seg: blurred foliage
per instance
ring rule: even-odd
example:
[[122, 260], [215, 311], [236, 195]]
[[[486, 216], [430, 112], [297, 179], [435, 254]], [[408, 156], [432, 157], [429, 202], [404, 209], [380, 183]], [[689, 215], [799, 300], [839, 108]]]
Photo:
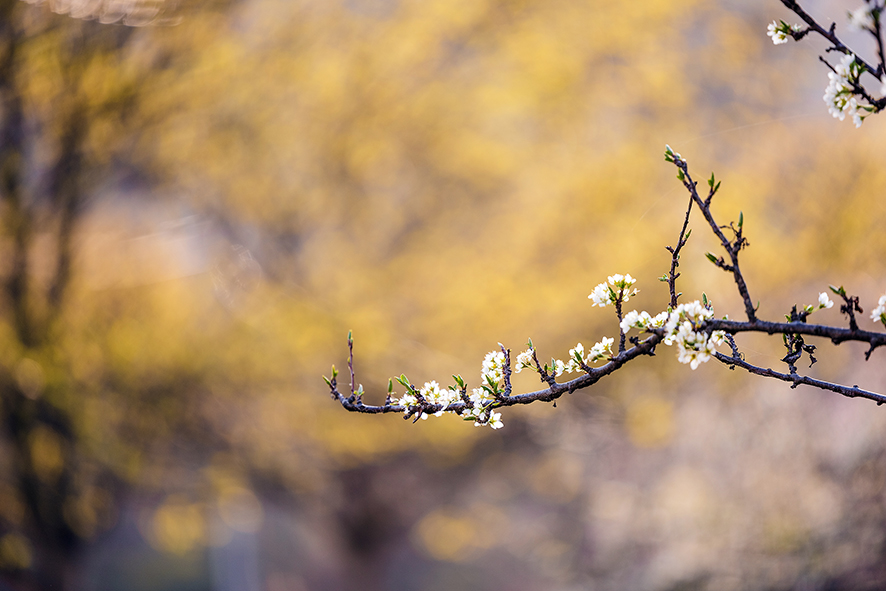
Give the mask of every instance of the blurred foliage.
[[[712, 168], [724, 182], [716, 207], [725, 221], [742, 211], [751, 243], [743, 267], [764, 316], [778, 318], [792, 303], [812, 303], [827, 283], [841, 283], [868, 302], [882, 292], [885, 219], [882, 121], [871, 117], [859, 132], [829, 119], [818, 98], [824, 74], [804, 45], [774, 49], [764, 34], [775, 4], [703, 1], [431, 0], [274, 1], [181, 5], [174, 26], [127, 28], [52, 14], [52, 5], [4, 1], [2, 35], [10, 66], [0, 83], [6, 126], [16, 99], [21, 105], [20, 145], [6, 143], [0, 164], [18, 180], [17, 197], [3, 193], [0, 259], [7, 293], [0, 309], [0, 380], [6, 437], [0, 455], [0, 568], [25, 589], [41, 585], [46, 564], [63, 565], [54, 582], [74, 587], [77, 550], [124, 523], [134, 503], [138, 530], [153, 547], [183, 556], [274, 528], [269, 499], [283, 498], [300, 516], [306, 549], [266, 580], [305, 589], [331, 579], [341, 588], [679, 588], [790, 588], [805, 575], [838, 582], [864, 567], [882, 582], [883, 532], [840, 520], [860, 498], [882, 527], [882, 420], [861, 403], [760, 384], [708, 366], [691, 375], [666, 349], [559, 407], [522, 408], [505, 416], [505, 434], [484, 434], [456, 420], [429, 420], [413, 427], [394, 417], [349, 417], [327, 399], [320, 375], [346, 356], [345, 334], [355, 330], [358, 379], [378, 401], [389, 376], [406, 372], [414, 381], [478, 375], [481, 358], [499, 342], [518, 350], [530, 335], [543, 355], [562, 356], [578, 339], [588, 344], [617, 331], [615, 319], [588, 306], [586, 295], [606, 274], [629, 272], [640, 279], [637, 308], [664, 308], [665, 245], [674, 242], [687, 200], [660, 154], [666, 141], [682, 152], [699, 178]], [[681, 288], [693, 299], [705, 290], [719, 313], [741, 313], [735, 288], [702, 255], [717, 244], [699, 228], [683, 253]], [[838, 381], [884, 383], [879, 367], [861, 369], [840, 349], [823, 356], [820, 373]], [[752, 353], [777, 360], [779, 348], [760, 339]], [[485, 563], [502, 579], [490, 582], [479, 572]], [[519, 387], [535, 388], [533, 376], [520, 375]]]

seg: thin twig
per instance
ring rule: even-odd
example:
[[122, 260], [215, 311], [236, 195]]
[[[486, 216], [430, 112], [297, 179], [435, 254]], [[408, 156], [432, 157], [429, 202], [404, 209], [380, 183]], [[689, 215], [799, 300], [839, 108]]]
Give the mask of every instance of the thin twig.
[[701, 199], [697, 191], [697, 184], [689, 174], [687, 162], [681, 158], [675, 158], [674, 163], [683, 174], [682, 182], [701, 211], [712, 230], [719, 240], [731, 259], [732, 263], [728, 268], [732, 274], [745, 306], [745, 312], [750, 322], [756, 322], [756, 312], [738, 263], [738, 254], [742, 247], [747, 244], [739, 233], [734, 243], [728, 240], [715, 220], [710, 210], [710, 199], [713, 195], [713, 191], [705, 201]]
[[352, 334], [349, 330], [348, 341], [348, 346], [349, 352], [348, 365], [350, 376], [350, 394], [352, 398], [354, 398], [356, 385], [355, 384], [355, 375], [353, 367], [353, 341]]
[[679, 265], [680, 251], [686, 243], [689, 237], [687, 230], [694, 199], [690, 196], [688, 205], [681, 230], [678, 239], [676, 247], [667, 246], [666, 250], [671, 253], [672, 259], [667, 281], [669, 290], [671, 308], [676, 308], [678, 304], [678, 295], [676, 291], [676, 279], [681, 275], [675, 271]]
[[496, 396], [497, 399], [510, 397], [512, 390], [511, 378], [512, 370], [511, 372], [510, 350], [505, 348], [501, 343], [498, 343], [504, 356], [504, 361], [502, 369], [505, 386], [505, 390], [503, 396]]

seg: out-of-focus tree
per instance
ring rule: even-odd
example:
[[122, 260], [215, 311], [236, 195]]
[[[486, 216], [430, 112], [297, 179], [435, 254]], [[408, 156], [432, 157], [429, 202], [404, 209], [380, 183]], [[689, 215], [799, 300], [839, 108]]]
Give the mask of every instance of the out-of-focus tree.
[[[75, 561], [82, 544], [113, 523], [119, 493], [125, 489], [126, 477], [106, 456], [98, 448], [114, 444], [88, 421], [120, 412], [125, 402], [104, 403], [85, 388], [82, 376], [95, 371], [97, 344], [76, 333], [72, 319], [86, 312], [71, 292], [76, 280], [76, 247], [84, 215], [108, 185], [108, 178], [122, 174], [148, 185], [153, 182], [151, 169], [132, 160], [133, 114], [140, 109], [143, 89], [177, 57], [136, 25], [165, 24], [169, 13], [164, 3], [27, 3], [4, 0], [0, 5], [0, 215], [2, 219], [2, 297], [0, 395], [4, 457], [0, 482], [0, 568], [19, 577], [24, 588], [68, 588], [75, 583]], [[140, 445], [150, 445], [150, 437], [144, 437]]]

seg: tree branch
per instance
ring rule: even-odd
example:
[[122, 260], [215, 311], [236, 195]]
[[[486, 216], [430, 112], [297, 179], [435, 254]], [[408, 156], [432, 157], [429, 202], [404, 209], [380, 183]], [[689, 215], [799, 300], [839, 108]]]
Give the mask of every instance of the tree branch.
[[738, 366], [752, 374], [772, 378], [791, 383], [793, 388], [803, 385], [813, 386], [819, 389], [835, 392], [851, 398], [858, 397], [875, 401], [879, 405], [886, 403], [886, 396], [873, 392], [861, 389], [856, 386], [849, 387], [820, 380], [794, 373], [790, 374], [780, 373], [768, 368], [758, 367], [747, 362], [735, 355], [729, 356], [717, 352], [713, 355], [717, 360], [733, 368]]
[[[849, 296], [843, 288], [830, 288], [843, 299], [840, 311], [848, 316], [849, 328], [807, 323], [807, 318], [816, 309], [811, 305], [792, 309], [787, 322], [760, 320], [739, 264], [739, 253], [750, 244], [744, 236], [743, 216], [740, 212], [737, 224], [718, 225], [710, 206], [721, 184], [711, 174], [708, 193], [703, 199], [683, 157], [666, 145], [665, 159], [677, 167], [677, 176], [691, 196], [675, 247], [665, 246], [671, 257], [669, 271], [659, 279], [668, 284], [669, 309], [654, 317], [646, 312], [625, 312], [622, 306], [635, 279], [617, 274], [597, 286], [589, 297], [600, 308], [613, 304], [619, 324], [618, 354], [611, 354], [612, 339], [605, 338], [586, 353], [580, 343], [570, 351], [569, 363], [553, 359], [551, 367], [539, 363], [534, 345], [517, 357], [517, 370], [533, 368], [548, 388], [522, 394], [512, 395], [510, 351], [501, 344], [501, 353], [491, 352], [484, 361], [483, 378], [488, 382], [468, 395], [465, 383], [455, 375], [457, 385], [441, 392], [435, 382], [428, 382], [420, 391], [403, 376], [397, 379], [408, 391], [396, 404], [390, 390], [383, 406], [365, 405], [360, 395], [354, 395], [353, 344], [349, 334], [349, 368], [351, 372], [351, 395], [346, 397], [338, 390], [335, 367], [331, 379], [326, 379], [332, 396], [348, 411], [367, 413], [404, 413], [405, 418], [452, 412], [478, 424], [501, 425], [492, 409], [536, 402], [553, 402], [564, 394], [590, 387], [641, 355], [654, 355], [657, 344], [677, 345], [679, 361], [694, 368], [713, 357], [732, 369], [739, 367], [752, 374], [789, 382], [793, 388], [802, 385], [875, 401], [878, 405], [886, 402], [886, 396], [862, 388], [834, 383], [799, 374], [796, 363], [806, 354], [814, 365], [816, 345], [806, 343], [805, 337], [828, 338], [835, 346], [848, 341], [868, 343], [865, 360], [879, 347], [886, 346], [886, 333], [859, 329], [856, 313], [863, 313], [858, 296]], [[877, 38], [879, 64], [876, 70], [837, 38], [835, 23], [825, 30], [793, 0], [781, 0], [782, 4], [799, 16], [808, 25], [806, 31], [783, 22], [770, 25], [770, 34], [777, 45], [786, 41], [789, 36], [797, 41], [814, 31], [833, 44], [828, 50], [854, 56], [835, 67], [820, 58], [833, 71], [824, 97], [832, 114], [842, 119], [850, 113], [858, 126], [866, 115], [886, 109], [886, 98], [874, 99], [858, 80], [865, 70], [881, 80], [886, 74], [886, 57], [879, 18], [884, 9], [882, 1], [865, 1], [869, 11], [863, 16], [874, 20], [861, 25]], [[746, 321], [715, 319], [708, 299], [678, 305], [677, 282], [681, 251], [690, 236], [689, 222], [694, 204], [726, 252], [726, 257], [707, 254], [712, 263], [731, 274], [745, 309]], [[748, 332], [782, 335], [787, 352], [781, 361], [787, 364], [790, 373], [782, 373], [746, 362], [733, 336]], [[886, 294], [870, 318], [886, 323]], [[559, 383], [555, 379], [565, 371], [584, 373], [571, 381]], [[635, 327], [646, 335], [643, 340], [636, 336], [629, 338], [632, 348], [626, 349], [627, 333]], [[819, 309], [834, 305], [823, 292], [819, 297]], [[731, 357], [715, 350], [716, 346], [728, 343], [732, 351]], [[604, 365], [594, 368], [588, 363], [606, 360]], [[856, 95], [868, 101], [868, 105], [856, 103]]]
[[677, 154], [673, 162], [680, 172], [681, 180], [705, 218], [713, 232], [720, 241], [732, 261], [731, 265], [727, 266], [719, 265], [726, 270], [731, 272], [744, 304], [747, 317], [750, 322], [756, 322], [756, 311], [751, 299], [746, 283], [739, 266], [738, 257], [740, 250], [749, 244], [742, 236], [743, 215], [739, 222], [737, 230], [733, 228], [735, 235], [734, 242], [727, 239], [721, 228], [714, 219], [710, 208], [710, 204], [719, 184], [712, 186], [707, 198], [702, 200], [697, 191], [697, 182], [693, 181], [688, 169], [688, 163]]

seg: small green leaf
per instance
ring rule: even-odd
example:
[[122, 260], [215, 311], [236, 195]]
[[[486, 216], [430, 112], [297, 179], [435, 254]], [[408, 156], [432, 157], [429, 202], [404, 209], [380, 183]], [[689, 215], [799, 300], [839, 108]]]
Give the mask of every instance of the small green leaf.
[[718, 181], [713, 189], [714, 192], [717, 192], [721, 183], [721, 181]]
[[829, 285], [829, 288], [836, 294], [841, 296], [842, 297], [846, 295], [846, 292], [843, 286], [836, 287], [832, 285]]
[[327, 385], [331, 388], [333, 387], [330, 379], [325, 376], [322, 376]]
[[348, 341], [351, 342], [353, 341], [352, 336], [352, 332], [353, 331], [349, 330], [348, 337]]
[[715, 177], [713, 171], [710, 178], [708, 181], [709, 187], [713, 188], [713, 187], [715, 183]]
[[363, 386], [364, 385], [360, 384], [356, 392], [356, 396], [359, 397], [361, 397], [362, 396], [364, 392]]
[[708, 299], [706, 295], [707, 294], [703, 292], [703, 305], [707, 307], [709, 304]]
[[704, 254], [706, 256], [708, 260], [715, 264], [718, 264], [718, 260], [716, 256], [713, 254], [709, 252], [708, 252]]
[[678, 170], [677, 176], [678, 180], [683, 181], [685, 180], [685, 176], [682, 170]]
[[686, 237], [685, 235], [684, 241], [689, 239], [690, 235], [691, 235], [692, 229], [689, 229], [687, 232]]
[[393, 381], [390, 377], [388, 383], [388, 394], [392, 394], [393, 390]]
[[743, 212], [740, 212], [740, 215], [738, 223], [738, 227], [741, 228], [742, 228], [743, 224]]
[[333, 364], [332, 369], [332, 379], [334, 379], [337, 377], [338, 373], [338, 372], [335, 366]]

